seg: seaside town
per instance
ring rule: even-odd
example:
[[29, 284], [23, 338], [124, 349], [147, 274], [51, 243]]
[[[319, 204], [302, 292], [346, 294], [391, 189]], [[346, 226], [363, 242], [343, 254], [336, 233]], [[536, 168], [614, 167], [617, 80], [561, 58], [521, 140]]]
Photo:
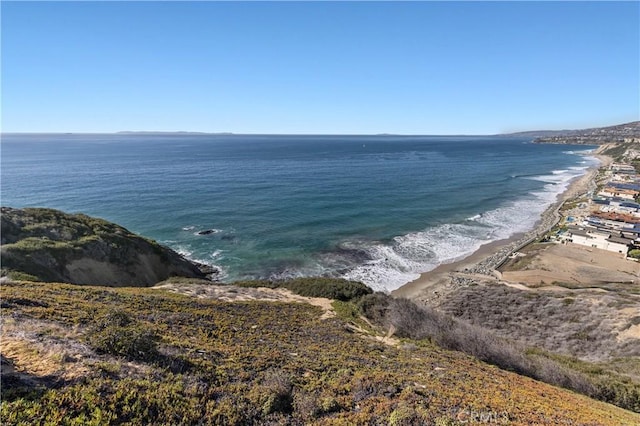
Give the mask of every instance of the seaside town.
[[563, 227], [551, 238], [563, 244], [576, 244], [595, 248], [621, 254], [624, 258], [635, 261], [640, 260], [640, 176], [637, 169], [632, 164], [612, 163], [607, 169], [603, 171], [600, 184], [587, 201], [579, 203], [577, 209], [579, 216], [570, 215], [564, 216]]
[[[498, 269], [510, 259], [526, 255], [519, 251], [536, 241], [552, 242], [564, 245], [584, 246], [619, 254], [621, 258], [631, 261], [640, 262], [640, 160], [640, 151], [628, 150], [625, 157], [634, 159], [627, 162], [611, 162], [611, 158], [605, 157], [610, 164], [593, 171], [582, 179], [582, 183], [590, 188], [586, 190], [579, 189], [582, 185], [577, 185], [577, 195], [559, 201], [544, 212], [536, 228], [526, 233], [522, 237], [508, 243], [476, 262], [462, 265], [464, 274], [478, 274], [484, 276], [502, 278]], [[452, 283], [459, 285], [467, 285], [474, 282], [474, 278], [452, 274]]]
[[[599, 147], [589, 154], [599, 159], [601, 164], [573, 182], [564, 194], [542, 214], [535, 228], [510, 240], [479, 251], [476, 255], [426, 273], [414, 282], [394, 292], [396, 296], [413, 297], [428, 305], [439, 306], [461, 288], [491, 282], [531, 290], [531, 286], [569, 281], [576, 285], [616, 280], [636, 283], [640, 269], [640, 121], [610, 127], [573, 132], [573, 136], [582, 138]], [[575, 143], [575, 139], [551, 141], [538, 138], [533, 143]], [[598, 138], [609, 135], [609, 142], [593, 139], [596, 134]], [[619, 135], [625, 135], [621, 142], [616, 142]]]
[[535, 139], [535, 143], [577, 144], [598, 145], [613, 143], [639, 143], [640, 139], [638, 136], [638, 126], [637, 122], [632, 122], [608, 127], [587, 129], [571, 131], [567, 131], [547, 132], [551, 134], [540, 136]]
[[609, 127], [583, 130], [561, 135], [554, 135], [536, 138], [535, 143], [597, 144], [604, 148], [600, 150], [612, 155], [602, 158], [604, 163], [599, 172], [590, 183], [592, 187], [582, 199], [574, 200], [573, 205], [567, 202], [558, 208], [559, 229], [548, 238], [552, 241], [568, 244], [575, 244], [617, 253], [629, 260], [638, 261], [640, 257], [640, 153], [639, 121]]

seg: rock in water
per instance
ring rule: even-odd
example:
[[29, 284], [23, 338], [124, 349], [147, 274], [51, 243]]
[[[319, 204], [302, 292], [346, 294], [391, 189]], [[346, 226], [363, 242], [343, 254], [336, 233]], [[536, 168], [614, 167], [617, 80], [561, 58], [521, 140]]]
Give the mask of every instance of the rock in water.
[[214, 229], [207, 229], [209, 230], [198, 231], [197, 234], [200, 235], [209, 235], [214, 234], [219, 232], [218, 230]]
[[15, 209], [8, 207], [1, 207], [1, 258], [3, 275], [11, 275], [44, 281], [113, 286], [149, 286], [173, 276], [205, 279], [212, 271], [204, 271], [196, 264], [186, 259], [176, 252], [153, 241], [134, 234], [122, 227], [104, 220], [80, 214], [69, 214], [52, 209], [36, 208]]

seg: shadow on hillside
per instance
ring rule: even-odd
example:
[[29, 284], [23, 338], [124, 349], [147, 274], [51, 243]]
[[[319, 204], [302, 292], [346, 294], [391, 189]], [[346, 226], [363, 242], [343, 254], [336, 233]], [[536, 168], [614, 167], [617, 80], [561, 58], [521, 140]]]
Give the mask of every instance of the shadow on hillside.
[[36, 399], [40, 398], [44, 392], [48, 390], [62, 387], [70, 384], [68, 380], [65, 380], [55, 375], [39, 376], [16, 370], [14, 362], [12, 359], [0, 354], [1, 363], [0, 378], [0, 392], [3, 401], [10, 402], [19, 398]]

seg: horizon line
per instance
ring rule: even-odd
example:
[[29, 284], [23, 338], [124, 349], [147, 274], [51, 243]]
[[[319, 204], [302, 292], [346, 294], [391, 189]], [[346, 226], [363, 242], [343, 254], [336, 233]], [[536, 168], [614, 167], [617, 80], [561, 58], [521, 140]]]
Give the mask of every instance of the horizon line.
[[[0, 135], [121, 135], [125, 136], [164, 135], [203, 136], [487, 136], [506, 135], [511, 133], [480, 134], [462, 133], [457, 134], [451, 133], [444, 133], [440, 134], [436, 133], [428, 134], [430, 133], [247, 133], [225, 132], [166, 131], [128, 131], [106, 132], [69, 132], [57, 131], [55, 132], [0, 132]], [[517, 134], [523, 132], [513, 132]]]
[[319, 133], [315, 132], [287, 133], [234, 132], [226, 131], [211, 132], [178, 130], [173, 131], [155, 130], [131, 130], [107, 131], [0, 131], [0, 136], [5, 135], [169, 135], [236, 136], [501, 136], [531, 133], [556, 132], [568, 132], [621, 126], [638, 123], [638, 119], [632, 121], [602, 126], [575, 128], [523, 130], [513, 131], [504, 131], [496, 133], [398, 133], [387, 132], [367, 133]]

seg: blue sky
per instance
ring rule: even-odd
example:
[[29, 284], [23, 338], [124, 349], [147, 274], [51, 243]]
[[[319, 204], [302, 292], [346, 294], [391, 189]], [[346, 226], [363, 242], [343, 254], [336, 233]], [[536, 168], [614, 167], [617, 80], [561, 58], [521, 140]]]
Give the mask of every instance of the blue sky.
[[195, 131], [248, 133], [405, 134], [488, 134], [521, 130], [579, 128], [614, 124], [640, 119], [640, 2], [409, 2], [403, 3], [243, 2], [2, 2], [2, 132], [111, 132], [123, 130]]

